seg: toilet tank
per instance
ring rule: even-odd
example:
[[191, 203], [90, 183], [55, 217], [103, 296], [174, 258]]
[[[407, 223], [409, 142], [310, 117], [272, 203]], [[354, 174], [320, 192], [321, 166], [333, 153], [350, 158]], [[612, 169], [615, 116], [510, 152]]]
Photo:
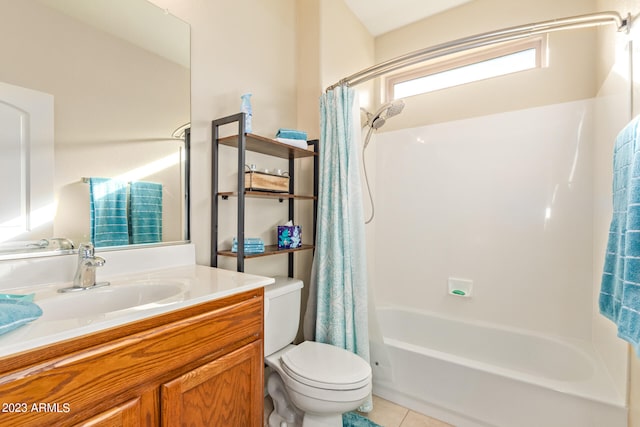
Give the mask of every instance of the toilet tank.
[[270, 355], [292, 343], [297, 335], [300, 316], [301, 292], [303, 285], [302, 281], [293, 278], [283, 277], [275, 277], [275, 283], [264, 287], [264, 352], [265, 356]]

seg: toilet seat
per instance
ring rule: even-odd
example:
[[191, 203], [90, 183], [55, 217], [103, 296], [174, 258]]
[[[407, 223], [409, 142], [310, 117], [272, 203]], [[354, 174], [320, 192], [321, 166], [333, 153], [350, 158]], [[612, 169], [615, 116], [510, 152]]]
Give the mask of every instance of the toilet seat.
[[281, 365], [284, 372], [291, 378], [300, 383], [316, 389], [339, 391], [337, 390], [358, 390], [368, 386], [371, 381], [371, 369], [368, 363], [358, 356], [344, 349], [330, 345], [311, 341], [305, 341], [281, 356]]

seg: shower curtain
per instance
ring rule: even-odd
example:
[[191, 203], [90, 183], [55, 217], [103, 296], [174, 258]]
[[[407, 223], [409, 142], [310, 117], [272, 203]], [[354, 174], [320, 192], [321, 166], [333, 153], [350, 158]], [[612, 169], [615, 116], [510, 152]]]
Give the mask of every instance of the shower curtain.
[[[354, 119], [359, 116], [359, 109], [355, 100], [355, 91], [347, 87], [337, 87], [321, 97], [321, 129], [316, 248], [312, 266], [310, 291], [304, 325], [305, 338], [334, 345], [351, 351], [369, 362], [366, 253], [364, 221], [358, 153], [360, 134], [359, 122]], [[370, 397], [359, 409], [368, 413], [372, 408], [372, 402]]]

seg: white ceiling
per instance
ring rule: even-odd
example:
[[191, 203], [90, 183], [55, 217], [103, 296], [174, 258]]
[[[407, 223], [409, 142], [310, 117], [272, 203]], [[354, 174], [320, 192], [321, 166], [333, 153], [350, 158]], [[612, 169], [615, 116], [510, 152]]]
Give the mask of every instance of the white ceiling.
[[372, 35], [376, 36], [436, 14], [472, 1], [473, 0], [344, 0], [348, 6], [365, 26]]

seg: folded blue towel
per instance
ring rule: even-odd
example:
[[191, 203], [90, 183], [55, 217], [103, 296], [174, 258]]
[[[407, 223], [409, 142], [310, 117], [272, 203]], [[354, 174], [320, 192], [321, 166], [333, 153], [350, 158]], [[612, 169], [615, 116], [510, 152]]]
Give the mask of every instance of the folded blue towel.
[[121, 245], [125, 245], [129, 244], [129, 237], [127, 215], [127, 183], [115, 180], [103, 178], [90, 178], [90, 217], [91, 239], [95, 247], [99, 247]]
[[[265, 245], [263, 244], [245, 244], [244, 247], [246, 249], [264, 249]], [[232, 247], [235, 248], [237, 248], [238, 244], [237, 243], [233, 243]]]
[[[245, 238], [244, 245], [244, 250], [245, 254], [256, 254], [265, 252], [265, 246], [264, 241], [260, 238]], [[233, 238], [232, 247], [232, 252], [238, 252], [238, 243], [236, 238]]]
[[[245, 247], [248, 244], [253, 244], [264, 245], [264, 242], [262, 238], [257, 238], [245, 237], [244, 240]], [[233, 239], [233, 243], [236, 244], [237, 244], [237, 238], [234, 237]]]
[[635, 347], [636, 353], [640, 357], [640, 116], [627, 125], [617, 136], [614, 150], [613, 181], [613, 211], [602, 278], [599, 305], [602, 314], [616, 323], [618, 327], [618, 336], [630, 342]]
[[0, 294], [0, 300], [5, 299], [10, 299], [24, 301], [29, 302], [33, 302], [34, 296], [35, 296], [34, 292], [29, 294]]
[[151, 243], [157, 243], [162, 241], [162, 196], [163, 188], [161, 184], [148, 182], [130, 182], [130, 199], [129, 222], [130, 241], [132, 244]]
[[18, 300], [16, 299], [7, 298], [5, 299], [0, 299], [0, 334], [4, 334], [38, 318], [43, 314], [41, 308], [32, 302]]
[[276, 138], [281, 138], [298, 140], [302, 140], [306, 141], [307, 139], [307, 132], [292, 129], [280, 128], [276, 134]]

